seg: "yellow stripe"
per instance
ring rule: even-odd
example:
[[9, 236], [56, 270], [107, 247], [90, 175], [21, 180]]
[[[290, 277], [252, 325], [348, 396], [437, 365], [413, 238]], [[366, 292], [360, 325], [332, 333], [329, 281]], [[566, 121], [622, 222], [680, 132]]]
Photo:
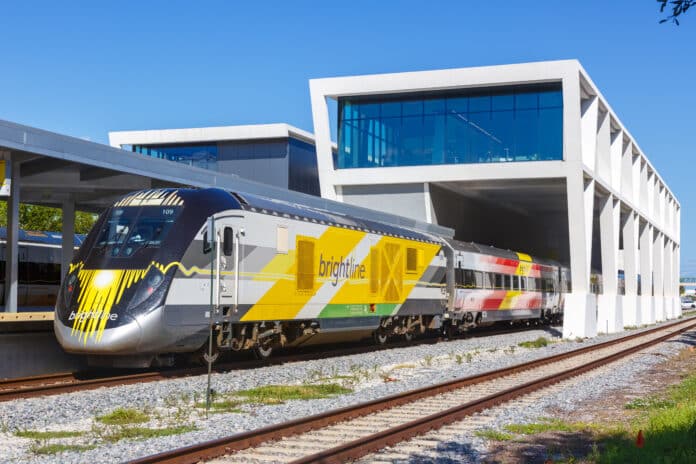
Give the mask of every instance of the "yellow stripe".
[[501, 303], [499, 309], [504, 310], [513, 309], [514, 307], [515, 298], [523, 293], [520, 291], [507, 291], [505, 297]]

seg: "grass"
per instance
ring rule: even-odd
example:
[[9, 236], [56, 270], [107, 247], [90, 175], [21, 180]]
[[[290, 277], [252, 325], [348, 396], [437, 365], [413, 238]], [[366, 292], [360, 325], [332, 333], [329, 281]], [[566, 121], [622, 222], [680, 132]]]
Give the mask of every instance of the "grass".
[[82, 436], [85, 432], [77, 431], [40, 431], [24, 430], [15, 432], [15, 435], [22, 438], [26, 438], [38, 440], [55, 439], [77, 437]]
[[[505, 427], [506, 432], [519, 435], [532, 435], [552, 431], [571, 432], [588, 431], [592, 433], [597, 445], [587, 459], [591, 462], [599, 464], [646, 463], [696, 463], [696, 373], [689, 376], [679, 384], [669, 388], [664, 394], [635, 399], [625, 405], [625, 408], [636, 412], [629, 424], [613, 424], [573, 423], [552, 419], [543, 420], [537, 423], [509, 425]], [[640, 449], [636, 443], [639, 430], [644, 436], [644, 445]], [[496, 439], [491, 431], [490, 439]]]
[[327, 398], [333, 396], [352, 392], [352, 390], [337, 384], [332, 383], [330, 384], [306, 385], [269, 385], [236, 392], [233, 394], [247, 399], [250, 403], [271, 404], [279, 404], [289, 400], [303, 400]]
[[535, 340], [531, 341], [526, 341], [519, 343], [518, 342], [518, 346], [525, 348], [538, 348], [545, 347], [550, 343], [548, 339], [544, 337], [539, 337]]
[[[605, 448], [600, 457], [599, 463], [645, 462], [696, 463], [696, 374], [692, 374], [678, 385], [671, 387], [663, 396], [650, 396], [642, 400], [633, 400], [625, 407], [637, 410], [638, 414], [632, 425], [631, 429], [605, 438]], [[644, 446], [641, 450], [635, 446], [637, 430], [643, 430]]]
[[125, 439], [149, 439], [159, 437], [182, 434], [196, 430], [194, 426], [181, 425], [179, 426], [160, 428], [134, 427], [127, 427], [123, 426], [112, 429], [102, 434], [101, 438], [105, 441], [113, 443]]
[[[238, 413], [243, 411], [239, 407], [245, 402], [237, 400], [224, 399], [217, 401], [211, 401], [211, 411], [215, 413]], [[206, 401], [196, 402], [195, 405], [196, 408], [206, 408]]]
[[47, 445], [38, 446], [34, 446], [30, 449], [34, 454], [43, 455], [50, 455], [65, 451], [74, 451], [81, 452], [93, 449], [97, 446], [93, 445], [78, 445], [56, 444], [49, 444]]
[[475, 431], [475, 435], [478, 437], [493, 441], [509, 441], [514, 439], [514, 436], [511, 434], [491, 429], [487, 429], [483, 430]]
[[133, 408], [118, 408], [110, 413], [96, 418], [100, 422], [109, 425], [124, 425], [142, 423], [148, 422], [150, 420], [150, 416], [146, 413]]
[[570, 423], [555, 419], [545, 419], [540, 422], [523, 424], [510, 424], [504, 427], [506, 431], [522, 435], [532, 435], [552, 431], [556, 431], [571, 432], [586, 429], [588, 428], [588, 424], [580, 423]]

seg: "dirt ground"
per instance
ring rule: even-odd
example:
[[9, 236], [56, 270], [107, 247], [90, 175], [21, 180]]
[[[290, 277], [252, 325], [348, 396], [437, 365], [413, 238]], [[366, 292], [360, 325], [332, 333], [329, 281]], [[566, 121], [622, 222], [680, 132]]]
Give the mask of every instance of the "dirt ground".
[[[560, 410], [547, 410], [547, 417], [570, 422], [577, 422], [601, 424], [628, 424], [636, 411], [623, 408], [625, 404], [635, 399], [663, 392], [670, 385], [677, 384], [685, 377], [696, 372], [696, 333], [692, 332], [685, 334], [691, 346], [683, 350], [676, 356], [670, 358], [658, 352], [650, 354], [665, 359], [646, 371], [630, 385], [623, 389], [610, 391], [598, 399], [580, 401], [576, 410], [571, 413]], [[561, 456], [566, 460], [574, 457], [573, 463], [588, 463], [593, 462], [587, 458], [596, 446], [592, 432], [547, 432], [534, 435], [526, 435], [520, 439], [509, 441], [493, 442], [489, 447], [490, 455], [483, 461], [488, 464], [496, 463], [513, 464], [538, 464], [552, 463]]]

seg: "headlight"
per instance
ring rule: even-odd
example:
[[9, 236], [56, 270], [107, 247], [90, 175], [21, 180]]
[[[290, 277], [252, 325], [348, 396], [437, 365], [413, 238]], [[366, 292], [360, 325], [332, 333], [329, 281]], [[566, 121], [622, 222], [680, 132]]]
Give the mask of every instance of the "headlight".
[[66, 277], [64, 286], [63, 291], [63, 302], [66, 309], [69, 309], [73, 294], [76, 289], [77, 285], [77, 273], [71, 273]]
[[142, 281], [137, 284], [137, 289], [129, 306], [129, 308], [134, 308], [142, 304], [151, 296], [155, 294], [166, 278], [159, 270], [153, 267], [150, 270]]

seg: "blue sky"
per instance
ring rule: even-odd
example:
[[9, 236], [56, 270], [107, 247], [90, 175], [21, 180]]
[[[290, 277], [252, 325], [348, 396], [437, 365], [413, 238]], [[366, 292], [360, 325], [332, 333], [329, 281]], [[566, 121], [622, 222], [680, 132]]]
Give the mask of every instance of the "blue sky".
[[285, 122], [312, 131], [308, 86], [309, 78], [578, 58], [611, 105], [682, 204], [682, 270], [696, 277], [696, 244], [692, 238], [696, 225], [696, 172], [693, 149], [696, 60], [696, 12], [687, 14], [680, 27], [661, 23], [657, 1], [641, 0], [561, 2], [557, 0], [478, 2], [471, 1], [371, 1], [353, 0], [328, 7], [326, 2], [187, 2], [183, 1], [111, 2], [4, 2], [0, 25], [0, 118], [106, 143], [109, 130], [167, 128], [254, 123]]

